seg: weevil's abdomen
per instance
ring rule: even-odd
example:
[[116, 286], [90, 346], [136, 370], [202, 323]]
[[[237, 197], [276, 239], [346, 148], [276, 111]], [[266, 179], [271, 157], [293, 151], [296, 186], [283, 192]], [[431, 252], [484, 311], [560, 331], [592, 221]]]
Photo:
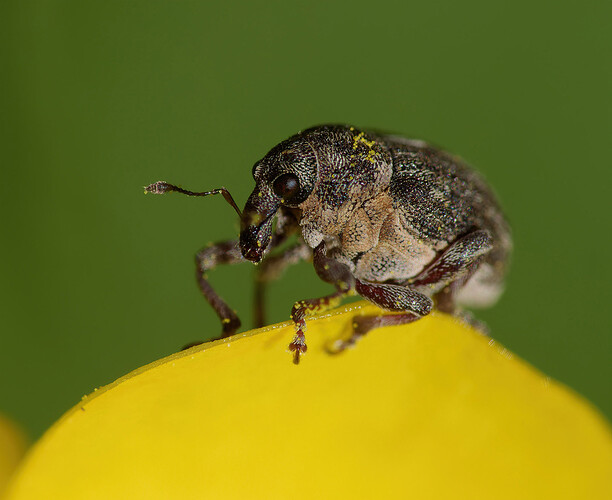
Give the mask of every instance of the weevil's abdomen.
[[503, 289], [503, 282], [512, 246], [510, 230], [493, 192], [478, 173], [458, 158], [430, 146], [420, 141], [416, 142], [389, 136], [386, 141], [393, 158], [393, 174], [390, 184], [390, 193], [396, 210], [403, 222], [401, 231], [418, 239], [438, 252], [443, 252], [450, 244], [469, 233], [478, 230], [488, 230], [493, 242], [493, 247], [480, 263], [474, 274], [457, 293], [456, 300], [462, 305], [474, 307], [485, 307], [495, 302]]

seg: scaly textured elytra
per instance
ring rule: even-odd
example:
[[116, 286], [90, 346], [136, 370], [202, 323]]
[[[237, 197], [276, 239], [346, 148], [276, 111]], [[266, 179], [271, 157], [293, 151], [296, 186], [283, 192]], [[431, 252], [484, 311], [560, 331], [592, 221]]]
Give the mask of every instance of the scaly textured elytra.
[[[433, 308], [456, 314], [460, 307], [483, 307], [493, 304], [500, 295], [512, 245], [509, 227], [491, 190], [477, 173], [458, 158], [421, 141], [366, 131], [343, 125], [322, 125], [305, 130], [280, 143], [252, 167], [256, 186], [241, 213], [226, 188], [199, 193], [188, 191], [164, 182], [156, 182], [144, 190], [158, 195], [174, 190], [194, 197], [221, 193], [241, 217], [240, 239], [222, 242], [201, 250], [196, 256], [196, 274], [201, 291], [221, 319], [224, 337], [231, 335], [240, 327], [240, 319], [209, 284], [206, 272], [220, 264], [231, 264], [248, 261], [260, 264], [256, 278], [255, 309], [256, 327], [264, 324], [264, 284], [278, 277], [286, 267], [304, 259], [311, 259], [318, 276], [335, 287], [335, 292], [325, 297], [296, 301], [290, 315], [296, 326], [296, 334], [289, 348], [296, 364], [307, 348], [305, 337], [306, 317], [338, 304], [343, 297], [358, 294], [383, 309], [380, 315], [355, 317], [352, 336], [335, 344], [334, 351], [339, 352], [352, 345], [367, 332], [375, 328], [412, 322], [430, 313]], [[291, 237], [295, 237], [295, 243], [277, 254], [272, 251]]]

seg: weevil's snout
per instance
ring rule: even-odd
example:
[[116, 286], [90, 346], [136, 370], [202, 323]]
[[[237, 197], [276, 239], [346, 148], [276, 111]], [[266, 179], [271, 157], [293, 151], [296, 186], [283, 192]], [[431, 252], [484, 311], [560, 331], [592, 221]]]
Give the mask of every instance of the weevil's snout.
[[254, 226], [250, 226], [241, 231], [240, 237], [240, 246], [243, 257], [248, 260], [255, 263], [259, 263], [262, 259], [270, 238], [267, 238], [268, 241], [262, 241], [258, 234], [257, 228]]
[[273, 220], [279, 207], [278, 201], [274, 200], [271, 196], [263, 196], [256, 190], [250, 197], [246, 204], [241, 218], [240, 247], [243, 257], [252, 262], [257, 263], [261, 261], [266, 250], [271, 240]]

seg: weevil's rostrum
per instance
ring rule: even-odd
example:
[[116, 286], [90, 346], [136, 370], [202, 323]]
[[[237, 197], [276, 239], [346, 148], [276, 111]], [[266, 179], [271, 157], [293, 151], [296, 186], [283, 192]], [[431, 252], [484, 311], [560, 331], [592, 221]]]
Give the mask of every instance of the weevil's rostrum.
[[[305, 329], [307, 316], [338, 304], [344, 296], [357, 294], [383, 308], [379, 316], [356, 316], [352, 338], [337, 341], [335, 351], [341, 351], [373, 328], [412, 322], [429, 313], [433, 307], [455, 314], [460, 306], [479, 307], [491, 305], [500, 295], [511, 248], [510, 231], [493, 193], [480, 176], [460, 159], [421, 141], [360, 130], [345, 125], [325, 125], [311, 128], [295, 135], [276, 146], [252, 167], [256, 185], [241, 214], [240, 238], [204, 248], [196, 257], [198, 282], [203, 293], [222, 320], [224, 337], [233, 334], [241, 324], [236, 315], [216, 293], [207, 281], [206, 272], [218, 264], [250, 261], [259, 264], [256, 282], [256, 323], [263, 324], [263, 284], [279, 275], [285, 267], [302, 259], [312, 259], [317, 276], [335, 287], [335, 292], [325, 297], [296, 301], [290, 316], [296, 324], [296, 335], [289, 347], [296, 363], [306, 351]], [[224, 189], [203, 193], [193, 193], [159, 181], [146, 188], [147, 192], [160, 193], [173, 190], [193, 195], [221, 193], [236, 208], [228, 192]], [[279, 253], [272, 251], [294, 234], [296, 242]]]

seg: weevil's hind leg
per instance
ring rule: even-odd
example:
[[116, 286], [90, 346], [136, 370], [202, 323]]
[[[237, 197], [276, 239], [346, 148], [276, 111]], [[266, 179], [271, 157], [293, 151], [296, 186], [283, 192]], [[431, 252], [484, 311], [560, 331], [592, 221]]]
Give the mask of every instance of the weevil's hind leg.
[[457, 293], [477, 271], [480, 264], [493, 247], [492, 239], [489, 232], [485, 230], [479, 230], [468, 234], [455, 242], [434, 262], [417, 276], [409, 281], [410, 287], [433, 296], [438, 310], [452, 314], [456, 314], [455, 299]]
[[338, 354], [348, 348], [352, 347], [366, 334], [370, 331], [379, 328], [387, 326], [392, 326], [406, 324], [419, 320], [421, 316], [409, 312], [393, 314], [368, 316], [358, 316], [353, 319], [352, 330], [351, 336], [347, 339], [342, 339], [336, 340], [328, 350], [329, 354]]
[[437, 309], [443, 312], [455, 315], [485, 335], [488, 335], [488, 327], [482, 322], [474, 318], [472, 314], [466, 311], [458, 311], [456, 305], [456, 297], [458, 293], [476, 272], [482, 262], [493, 247], [491, 237], [488, 231], [480, 230], [469, 234], [458, 240], [453, 244], [430, 266], [410, 281], [410, 286], [418, 290], [425, 291], [432, 293]]
[[217, 293], [212, 287], [208, 281], [206, 272], [221, 264], [233, 264], [247, 261], [242, 257], [237, 240], [230, 240], [232, 241], [221, 242], [205, 248], [197, 253], [195, 258], [196, 264], [196, 278], [200, 289], [203, 295], [216, 312], [220, 319], [222, 324], [222, 333], [221, 338], [228, 337], [235, 333], [241, 324], [240, 320], [237, 315]]
[[311, 249], [304, 242], [300, 242], [286, 249], [279, 254], [269, 256], [257, 267], [255, 283], [254, 304], [254, 325], [256, 329], [265, 325], [265, 295], [267, 283], [280, 277], [286, 268], [310, 257], [311, 253]]
[[341, 302], [342, 298], [353, 293], [355, 280], [347, 266], [328, 257], [326, 253], [325, 243], [321, 242], [313, 251], [313, 265], [319, 277], [324, 281], [333, 284], [336, 288], [336, 292], [324, 297], [304, 300], [296, 302], [292, 308], [291, 317], [296, 327], [296, 333], [288, 348], [294, 355], [293, 360], [295, 364], [299, 363], [301, 354], [305, 353], [307, 349], [305, 338], [306, 323], [305, 318], [310, 315], [335, 307]]
[[390, 314], [373, 315], [354, 318], [352, 335], [349, 339], [336, 341], [330, 351], [336, 354], [353, 345], [369, 331], [380, 327], [404, 324], [413, 322], [428, 314], [434, 308], [432, 299], [423, 294], [408, 287], [400, 285], [372, 283], [356, 280], [355, 287], [358, 294], [369, 301], [390, 312]]
[[456, 298], [457, 293], [473, 275], [477, 269], [482, 257], [480, 257], [467, 268], [466, 272], [462, 273], [459, 277], [434, 294], [434, 300], [437, 309], [448, 314], [455, 314], [457, 311], [455, 298]]

